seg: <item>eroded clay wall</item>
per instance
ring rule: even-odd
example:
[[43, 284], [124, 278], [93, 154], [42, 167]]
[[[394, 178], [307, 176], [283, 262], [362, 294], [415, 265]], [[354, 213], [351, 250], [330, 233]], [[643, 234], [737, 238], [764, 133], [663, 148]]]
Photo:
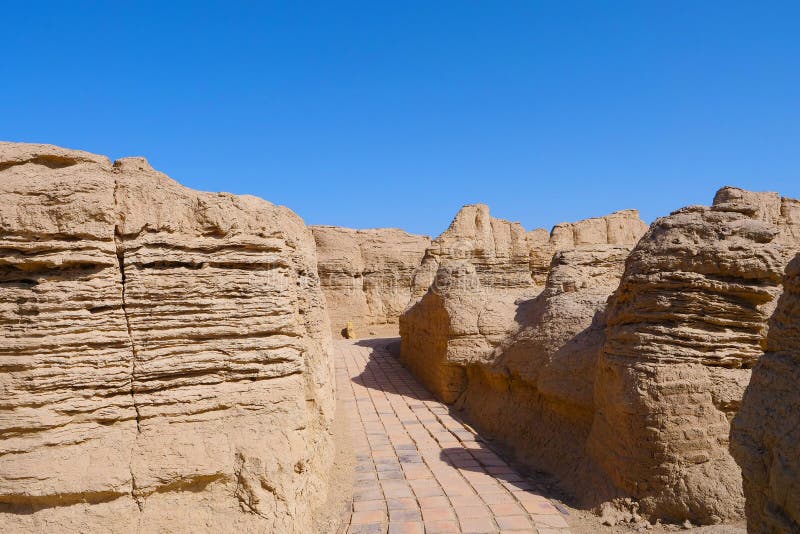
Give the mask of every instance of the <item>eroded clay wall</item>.
[[193, 192], [151, 169], [142, 158], [123, 159], [113, 164], [101, 156], [49, 146], [1, 143], [0, 152], [0, 332], [4, 341], [0, 349], [0, 524], [9, 532], [39, 532], [56, 524], [61, 532], [229, 531], [310, 532], [313, 508], [324, 500], [332, 452], [330, 426], [334, 407], [329, 328], [316, 269], [315, 246], [310, 232], [293, 212], [256, 198]]

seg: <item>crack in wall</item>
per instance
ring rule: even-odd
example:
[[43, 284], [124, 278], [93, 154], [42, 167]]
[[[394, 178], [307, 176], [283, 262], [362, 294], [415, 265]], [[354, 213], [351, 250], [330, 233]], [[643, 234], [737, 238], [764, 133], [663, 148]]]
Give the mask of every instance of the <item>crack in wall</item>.
[[[137, 353], [132, 333], [132, 329], [129, 315], [127, 310], [126, 293], [126, 277], [124, 259], [124, 244], [122, 234], [118, 226], [115, 223], [114, 240], [116, 253], [121, 279], [122, 292], [121, 293], [121, 307], [125, 320], [127, 332], [131, 350], [130, 393], [134, 410], [136, 415], [135, 419], [137, 432], [131, 451], [131, 457], [129, 461], [129, 467], [131, 478], [131, 496], [136, 503], [140, 512], [143, 511], [143, 501], [138, 494], [138, 488], [136, 484], [136, 479], [133, 470], [133, 456], [136, 446], [136, 441], [141, 433], [141, 415], [135, 392], [136, 369]], [[115, 213], [117, 206], [117, 197], [119, 182], [115, 180], [114, 195]]]
[[141, 433], [141, 416], [135, 393], [134, 383], [136, 378], [136, 367], [137, 353], [133, 338], [130, 320], [127, 310], [126, 295], [126, 278], [124, 264], [124, 253], [121, 247], [122, 242], [118, 238], [118, 234], [115, 234], [115, 241], [117, 244], [117, 255], [122, 283], [122, 309], [126, 324], [127, 331], [132, 353], [131, 364], [130, 392], [136, 414], [136, 419], [137, 433]]

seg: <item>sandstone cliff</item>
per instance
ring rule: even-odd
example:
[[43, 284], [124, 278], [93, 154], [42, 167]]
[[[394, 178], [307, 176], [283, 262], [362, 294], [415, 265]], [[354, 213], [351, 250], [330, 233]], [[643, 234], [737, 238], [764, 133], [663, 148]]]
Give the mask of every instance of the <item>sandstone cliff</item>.
[[358, 230], [329, 226], [311, 226], [317, 248], [318, 268], [323, 290], [326, 296], [333, 335], [339, 336], [348, 323], [352, 323], [356, 334], [363, 337], [371, 333], [396, 335], [399, 316], [408, 304], [411, 297], [413, 275], [430, 243], [429, 237], [410, 234], [398, 229], [380, 229]]
[[[561, 270], [550, 286], [549, 293], [574, 291], [578, 287], [601, 286], [602, 302], [616, 286], [615, 282], [608, 287], [603, 276], [598, 273], [594, 279], [580, 277], [578, 265], [616, 263], [619, 271], [625, 254], [646, 229], [636, 210], [625, 210], [602, 217], [557, 225], [551, 233], [541, 229], [527, 232], [519, 224], [491, 217], [487, 206], [479, 204], [462, 207], [448, 229], [432, 242], [414, 276], [414, 297], [400, 321], [402, 342], [401, 359], [443, 401], [452, 402], [464, 392], [467, 384], [466, 367], [468, 362], [482, 361], [508, 335], [523, 326], [521, 321], [537, 321], [525, 317], [521, 310], [536, 306], [530, 300], [541, 291], [553, 261]], [[591, 303], [584, 314], [591, 320], [598, 307]], [[554, 260], [554, 253], [582, 250], [573, 255], [562, 255], [558, 261]], [[572, 326], [565, 324], [565, 333]]]
[[594, 417], [594, 383], [596, 366], [604, 341], [604, 312], [606, 300], [618, 285], [630, 246], [595, 245], [556, 253], [553, 259], [545, 288], [537, 298], [519, 303], [515, 314], [517, 321], [514, 330], [490, 355], [467, 369], [467, 383], [462, 400], [463, 408], [471, 420], [484, 433], [503, 442], [519, 460], [534, 468], [558, 475], [566, 488], [579, 495], [587, 491], [584, 458], [584, 448]]
[[502, 290], [511, 289], [529, 288], [534, 285], [529, 267], [529, 254], [527, 234], [520, 224], [491, 217], [487, 206], [482, 204], [463, 206], [446, 230], [431, 243], [413, 277], [413, 301], [419, 300], [427, 291], [433, 282], [440, 264], [446, 261], [456, 260], [469, 262], [473, 265], [482, 287]]
[[595, 379], [595, 418], [586, 449], [612, 486], [612, 495], [636, 498], [643, 512], [670, 520], [715, 523], [742, 515], [743, 504], [740, 472], [728, 452], [729, 422], [736, 412], [753, 365], [763, 351], [769, 318], [781, 289], [783, 269], [800, 244], [800, 202], [770, 193], [752, 193], [733, 188], [719, 190], [711, 207], [687, 207], [655, 222], [630, 255], [619, 288], [609, 303], [605, 345]]
[[[788, 260], [800, 249], [800, 202], [770, 193], [752, 193], [733, 188], [719, 190], [711, 207], [687, 207], [655, 222], [628, 256], [636, 231], [617, 233], [626, 245], [585, 245], [590, 240], [604, 241], [595, 231], [528, 232], [529, 250], [546, 250], [560, 242], [566, 247], [551, 259], [544, 291], [536, 299], [509, 288], [493, 289], [490, 285], [499, 275], [481, 277], [460, 266], [479, 290], [437, 290], [436, 285], [401, 318], [401, 358], [439, 397], [464, 409], [480, 430], [499, 439], [529, 465], [555, 473], [585, 507], [611, 502], [654, 518], [677, 522], [714, 523], [742, 516], [743, 506], [740, 472], [727, 451], [729, 426], [750, 377], [750, 369], [764, 350], [768, 319], [782, 290], [781, 277]], [[440, 275], [452, 279], [453, 267], [443, 262]], [[626, 222], [614, 228], [636, 228]]]
[[587, 219], [573, 223], [559, 223], [549, 233], [544, 229], [537, 229], [526, 232], [520, 224], [492, 217], [486, 204], [466, 205], [458, 212], [448, 229], [432, 242], [419, 268], [414, 275], [414, 302], [423, 296], [433, 281], [439, 264], [448, 260], [463, 260], [473, 264], [483, 287], [504, 290], [511, 290], [544, 286], [552, 257], [556, 252], [594, 245], [614, 245], [633, 246], [646, 231], [647, 225], [639, 219], [637, 210], [623, 210], [601, 217]]
[[[495, 292], [528, 294], [532, 288], [544, 286], [551, 259], [556, 252], [598, 244], [633, 245], [646, 229], [636, 210], [625, 210], [602, 217], [556, 225], [551, 233], [541, 229], [526, 232], [520, 224], [492, 217], [486, 205], [466, 205], [458, 212], [448, 229], [435, 240], [394, 229], [356, 230], [330, 226], [311, 226], [316, 241], [319, 273], [327, 301], [334, 336], [342, 336], [349, 322], [357, 336], [396, 334], [399, 317], [407, 307], [419, 301], [431, 285], [441, 264], [453, 261], [465, 261], [473, 265], [482, 287]], [[506, 300], [514, 300], [513, 296], [506, 295]]]
[[313, 507], [325, 497], [326, 478], [332, 455], [329, 430], [333, 409], [332, 375], [328, 328], [311, 233], [291, 211], [256, 198], [190, 191], [151, 169], [143, 159], [131, 158], [112, 163], [100, 156], [50, 146], [1, 143], [0, 152], [0, 354], [0, 524], [9, 532], [39, 532], [57, 525], [60, 532], [175, 532], [182, 531], [309, 532]]
[[[483, 286], [475, 267], [471, 262], [460, 260], [445, 260], [439, 267], [430, 289], [419, 302], [410, 307], [400, 318], [401, 348], [401, 361], [442, 401], [452, 403], [462, 394], [467, 385], [466, 368], [470, 363], [479, 361], [491, 352], [514, 327], [518, 299], [525, 298], [525, 292], [492, 290]], [[528, 289], [528, 297], [535, 295], [536, 289]]]
[[748, 527], [749, 532], [768, 533], [800, 532], [800, 387], [800, 268], [800, 254], [787, 269], [783, 294], [771, 319], [765, 354], [761, 357], [753, 370], [752, 378], [743, 398], [740, 409], [733, 421], [731, 436], [731, 451], [742, 470]]
[[[618, 285], [630, 246], [594, 245], [555, 253], [544, 290], [537, 296], [535, 288], [526, 295], [516, 292], [501, 292], [482, 287], [472, 265], [466, 262], [444, 262], [430, 291], [401, 317], [401, 360], [437, 397], [462, 409], [483, 435], [499, 440], [521, 460], [532, 467], [559, 475], [563, 480], [583, 483], [585, 477], [576, 477], [585, 457], [584, 449], [594, 417], [594, 373], [604, 342], [603, 312], [606, 300]], [[577, 493], [588, 488], [564, 484]]]
[[593, 245], [617, 245], [633, 247], [647, 230], [647, 226], [639, 217], [638, 210], [621, 210], [602, 217], [591, 218], [572, 223], [561, 223], [556, 225], [549, 234], [545, 229], [538, 229], [528, 232], [528, 241], [530, 269], [534, 280], [537, 284], [543, 284], [546, 280], [552, 256], [557, 252]]

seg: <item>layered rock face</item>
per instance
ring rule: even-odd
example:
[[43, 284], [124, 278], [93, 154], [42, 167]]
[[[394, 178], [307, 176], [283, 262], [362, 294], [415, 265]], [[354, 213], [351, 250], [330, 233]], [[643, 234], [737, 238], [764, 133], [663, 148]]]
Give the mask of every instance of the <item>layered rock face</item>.
[[529, 262], [533, 280], [538, 284], [543, 284], [546, 280], [550, 265], [551, 259], [556, 252], [594, 245], [615, 245], [633, 247], [647, 230], [647, 226], [639, 217], [638, 210], [621, 210], [602, 217], [591, 218], [572, 223], [561, 223], [555, 226], [550, 233], [543, 229], [538, 229], [528, 232]]
[[[630, 245], [582, 245], [557, 252], [549, 265], [545, 290], [534, 299], [510, 288], [498, 290], [485, 284], [476, 265], [481, 291], [439, 291], [434, 287], [401, 317], [402, 359], [441, 398], [463, 409], [482, 431], [499, 439], [531, 466], [558, 474], [563, 483], [586, 507], [611, 502], [662, 520], [713, 524], [742, 516], [743, 502], [740, 471], [727, 451], [730, 422], [736, 413], [752, 368], [765, 348], [768, 320], [782, 290], [782, 273], [790, 258], [800, 249], [800, 202], [770, 193], [752, 193], [728, 187], [718, 192], [711, 207], [687, 207], [655, 222], [629, 255]], [[528, 232], [529, 251], [544, 250], [563, 234], [572, 236], [565, 246], [575, 246], [575, 227], [568, 231]], [[636, 225], [619, 223], [615, 228], [635, 229], [618, 233], [620, 241], [635, 241]], [[602, 237], [586, 230], [581, 243]], [[451, 277], [449, 264], [442, 264], [441, 274]]]
[[555, 253], [544, 290], [500, 291], [483, 286], [472, 263], [462, 261], [445, 261], [428, 293], [401, 317], [401, 360], [437, 397], [462, 409], [483, 433], [501, 441], [528, 465], [569, 477], [581, 464], [594, 413], [594, 372], [604, 341], [603, 311], [607, 298], [618, 285], [630, 246], [594, 245]]
[[111, 164], [103, 157], [49, 146], [2, 143], [0, 149], [0, 330], [3, 338], [0, 359], [0, 524], [14, 532], [37, 532], [55, 525], [63, 532], [241, 531], [310, 532], [313, 507], [324, 499], [332, 448], [329, 429], [334, 407], [329, 332], [311, 233], [291, 211], [253, 197], [200, 193], [182, 187], [135, 157]]
[[318, 268], [323, 290], [326, 296], [333, 335], [339, 337], [349, 322], [353, 325], [356, 335], [364, 336], [372, 333], [396, 335], [399, 317], [411, 299], [413, 274], [421, 262], [430, 241], [429, 237], [410, 234], [398, 229], [380, 229], [358, 230], [329, 226], [311, 226], [317, 247]]
[[[602, 285], [603, 302], [613, 288], [605, 289], [605, 277], [598, 274], [594, 280], [581, 278], [579, 265], [604, 270], [599, 264], [619, 262], [646, 229], [636, 210], [626, 210], [603, 217], [556, 225], [551, 233], [541, 229], [526, 232], [519, 224], [491, 217], [487, 206], [479, 204], [463, 207], [445, 232], [433, 241], [414, 277], [414, 298], [401, 319], [402, 359], [440, 399], [451, 403], [465, 391], [467, 382], [466, 364], [481, 361], [509, 334], [538, 319], [525, 317], [523, 310], [536, 307], [530, 300], [541, 291], [553, 261], [559, 271], [549, 287], [548, 295]], [[589, 305], [589, 321], [599, 306]], [[558, 252], [564, 252], [557, 261], [553, 259]]]
[[800, 254], [787, 267], [784, 289], [776, 311], [770, 321], [766, 352], [756, 364], [739, 410], [733, 421], [731, 435], [731, 451], [742, 470], [748, 531], [769, 533], [800, 532], [800, 425], [800, 311]]
[[[488, 290], [483, 285], [473, 263], [461, 260], [445, 260], [439, 268], [430, 289], [419, 302], [410, 307], [400, 318], [401, 350], [401, 361], [440, 399], [448, 403], [454, 402], [465, 390], [467, 383], [466, 366], [482, 359], [495, 348], [514, 327], [517, 301], [523, 294], [515, 292], [501, 292]], [[530, 290], [530, 295], [535, 294], [535, 290]]]
[[487, 206], [478, 204], [463, 207], [457, 214], [447, 230], [434, 240], [395, 229], [356, 230], [330, 226], [312, 226], [317, 246], [319, 271], [327, 301], [334, 336], [342, 336], [349, 322], [358, 336], [374, 334], [396, 335], [399, 317], [407, 307], [416, 303], [424, 296], [435, 279], [439, 266], [449, 262], [462, 261], [473, 265], [481, 286], [488, 291], [505, 294], [501, 299], [512, 300], [544, 285], [551, 259], [556, 252], [594, 245], [608, 244], [632, 246], [647, 229], [635, 210], [625, 210], [602, 217], [557, 225], [551, 234], [543, 229], [526, 232], [520, 224], [492, 217]]
[[520, 224], [491, 217], [487, 206], [482, 204], [463, 206], [457, 214], [447, 230], [432, 242], [414, 275], [413, 282], [413, 300], [417, 301], [425, 294], [434, 281], [439, 265], [447, 261], [465, 261], [473, 265], [482, 287], [503, 290], [525, 289], [534, 286], [529, 267], [529, 254], [527, 234]]
[[768, 320], [781, 289], [781, 279], [786, 263], [798, 248], [800, 203], [771, 193], [753, 193], [726, 187], [718, 192], [711, 207], [687, 207], [655, 222], [630, 255], [620, 286], [609, 303], [605, 345], [595, 379], [595, 418], [587, 446], [588, 453], [610, 483], [612, 495], [637, 498], [642, 512], [670, 520], [715, 523], [742, 515], [743, 504], [740, 472], [728, 452], [729, 423], [737, 410], [752, 367], [763, 351]]
[[586, 474], [577, 471], [583, 469], [584, 449], [593, 421], [595, 368], [604, 343], [604, 312], [606, 300], [618, 285], [630, 246], [596, 245], [558, 253], [554, 256], [545, 288], [536, 299], [518, 302], [515, 312], [517, 322], [511, 335], [507, 336], [493, 352], [467, 368], [467, 377], [462, 404], [471, 421], [485, 433], [502, 442], [513, 451], [516, 457], [531, 467], [559, 475], [573, 494], [582, 495], [588, 491]]

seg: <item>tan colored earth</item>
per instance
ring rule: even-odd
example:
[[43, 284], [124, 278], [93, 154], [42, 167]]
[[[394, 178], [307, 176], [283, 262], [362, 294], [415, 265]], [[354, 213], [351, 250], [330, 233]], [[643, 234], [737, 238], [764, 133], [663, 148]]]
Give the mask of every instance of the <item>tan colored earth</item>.
[[725, 187], [718, 192], [711, 207], [687, 207], [655, 222], [630, 255], [621, 283], [608, 304], [606, 338], [595, 381], [596, 414], [587, 445], [588, 455], [610, 483], [610, 494], [634, 497], [645, 514], [679, 521], [686, 519], [702, 524], [716, 523], [742, 517], [744, 503], [739, 469], [728, 452], [730, 421], [736, 413], [753, 365], [764, 351], [768, 320], [781, 293], [783, 271], [800, 246], [800, 202], [771, 193], [755, 193]]
[[7, 532], [138, 532], [232, 531], [309, 533], [313, 509], [325, 500], [333, 449], [331, 434], [334, 400], [329, 324], [317, 273], [313, 236], [293, 212], [256, 198], [194, 192], [153, 170], [139, 157], [110, 162], [104, 157], [50, 146], [1, 143], [0, 148], [0, 363], [0, 523]]
[[731, 451], [742, 470], [748, 527], [751, 532], [800, 532], [800, 416], [800, 320], [800, 254], [787, 269], [784, 284], [785, 290], [770, 321], [766, 352], [757, 363], [738, 412], [734, 418], [731, 436]]
[[[480, 524], [458, 504], [466, 479], [485, 505], [493, 531], [520, 521], [583, 533], [692, 530], [709, 533], [742, 532], [745, 518], [750, 532], [800, 531], [800, 409], [800, 202], [774, 194], [722, 187], [710, 206], [689, 206], [657, 220], [648, 228], [633, 209], [535, 231], [495, 217], [481, 204], [464, 206], [436, 240], [395, 229], [358, 230], [306, 224], [290, 210], [254, 197], [192, 191], [151, 168], [142, 157], [112, 162], [99, 155], [47, 145], [0, 143], [0, 525], [10, 532], [339, 532], [432, 531], [450, 521], [432, 521], [423, 506], [431, 485], [411, 474], [438, 475], [456, 529]], [[509, 499], [548, 510], [510, 519], [492, 505], [491, 482]], [[360, 341], [331, 343], [331, 337], [366, 338], [400, 333], [401, 342]], [[381, 470], [394, 458], [411, 463], [387, 474]], [[451, 454], [465, 465], [460, 471], [441, 460]], [[469, 472], [476, 459], [488, 459], [479, 474]], [[517, 484], [540, 492], [528, 495]]]
[[[499, 441], [525, 466], [552, 473], [580, 506], [606, 517], [645, 518], [676, 523], [715, 524], [740, 520], [744, 512], [741, 473], [727, 450], [730, 426], [750, 377], [750, 369], [764, 351], [768, 322], [782, 289], [781, 277], [789, 260], [800, 248], [798, 201], [770, 193], [753, 193], [733, 188], [720, 189], [711, 207], [688, 207], [656, 221], [629, 254], [630, 246], [586, 245], [556, 253], [551, 262], [544, 291], [534, 298], [519, 289], [515, 270], [507, 283], [498, 282], [496, 273], [465, 256], [466, 260], [442, 262], [428, 292], [401, 317], [401, 359], [436, 396], [460, 410], [483, 432]], [[473, 227], [453, 224], [449, 232], [459, 228], [471, 235]]]
[[428, 237], [409, 234], [399, 229], [356, 230], [330, 226], [311, 226], [316, 243], [319, 275], [327, 301], [333, 337], [344, 337], [344, 331], [350, 323], [355, 337], [364, 337], [372, 335], [397, 335], [398, 319], [410, 300], [413, 274], [431, 241]]

